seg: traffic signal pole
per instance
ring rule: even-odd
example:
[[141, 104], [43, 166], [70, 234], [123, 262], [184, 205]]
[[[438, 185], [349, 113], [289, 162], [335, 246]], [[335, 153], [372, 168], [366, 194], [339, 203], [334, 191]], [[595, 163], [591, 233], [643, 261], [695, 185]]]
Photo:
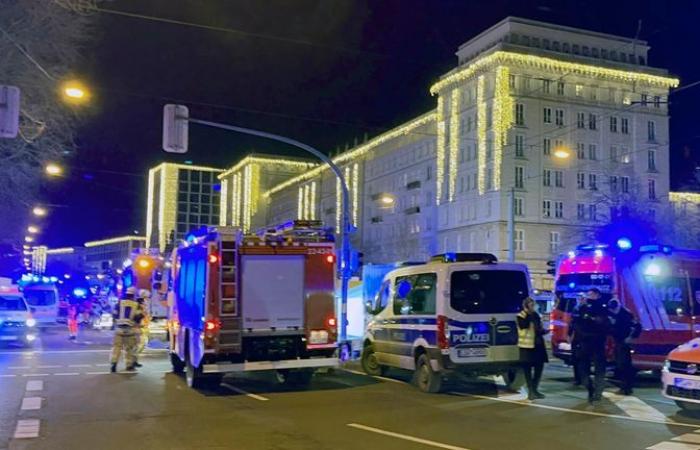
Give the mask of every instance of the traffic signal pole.
[[176, 117], [180, 120], [186, 120], [192, 123], [238, 132], [279, 141], [300, 148], [313, 155], [329, 166], [339, 180], [342, 191], [342, 219], [341, 242], [341, 266], [340, 270], [341, 282], [341, 314], [339, 332], [339, 341], [344, 346], [347, 341], [347, 308], [349, 281], [352, 274], [350, 261], [352, 250], [350, 236], [354, 229], [350, 219], [350, 199], [349, 192], [345, 178], [339, 167], [326, 155], [314, 148], [301, 142], [282, 136], [252, 129], [185, 117]]

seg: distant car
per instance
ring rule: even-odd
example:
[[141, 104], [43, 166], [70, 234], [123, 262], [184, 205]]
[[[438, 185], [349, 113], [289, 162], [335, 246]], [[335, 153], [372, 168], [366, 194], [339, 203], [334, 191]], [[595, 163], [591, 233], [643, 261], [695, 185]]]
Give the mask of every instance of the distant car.
[[677, 347], [669, 353], [662, 369], [662, 379], [663, 387], [662, 394], [666, 397], [675, 401], [681, 409], [700, 411], [700, 338], [696, 338], [688, 342]]
[[36, 320], [32, 317], [27, 304], [21, 293], [8, 289], [3, 286], [0, 290], [0, 343], [17, 343], [26, 346], [31, 346], [36, 338]]

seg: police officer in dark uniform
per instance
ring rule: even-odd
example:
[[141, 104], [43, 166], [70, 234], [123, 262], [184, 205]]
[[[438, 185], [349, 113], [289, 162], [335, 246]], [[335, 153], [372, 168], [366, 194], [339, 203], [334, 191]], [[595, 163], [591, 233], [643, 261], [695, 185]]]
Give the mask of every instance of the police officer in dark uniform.
[[[579, 308], [579, 313], [572, 321], [574, 337], [578, 344], [577, 357], [579, 372], [588, 389], [588, 399], [590, 403], [601, 400], [605, 380], [606, 364], [605, 345], [607, 336], [609, 332], [609, 315], [602, 301], [600, 291], [596, 288], [588, 290], [586, 301]], [[594, 367], [594, 377], [592, 381], [590, 375], [591, 363]]]
[[622, 395], [631, 395], [633, 391], [633, 384], [635, 373], [632, 363], [630, 341], [639, 336], [641, 330], [641, 326], [630, 311], [622, 305], [617, 298], [612, 298], [607, 305], [610, 316], [611, 326], [611, 334], [615, 343], [615, 359], [617, 372], [621, 382], [621, 388], [618, 393]]
[[571, 358], [570, 362], [573, 368], [574, 376], [574, 386], [581, 386], [583, 383], [582, 377], [579, 370], [578, 357], [577, 359], [580, 343], [575, 334], [573, 324], [579, 316], [580, 308], [585, 302], [585, 298], [582, 294], [577, 297], [575, 306], [573, 308], [571, 314], [571, 322], [568, 328], [568, 332], [569, 342], [571, 346]]

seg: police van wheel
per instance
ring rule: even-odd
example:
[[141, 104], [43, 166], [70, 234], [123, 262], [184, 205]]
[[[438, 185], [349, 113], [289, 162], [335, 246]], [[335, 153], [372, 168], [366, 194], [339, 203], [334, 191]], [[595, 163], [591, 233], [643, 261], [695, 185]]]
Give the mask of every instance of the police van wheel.
[[442, 386], [442, 379], [441, 375], [433, 370], [430, 364], [430, 360], [426, 354], [422, 354], [417, 358], [416, 369], [414, 375], [415, 382], [420, 390], [427, 393], [436, 393], [440, 391]]
[[184, 362], [180, 359], [178, 355], [174, 353], [170, 353], [170, 359], [172, 368], [172, 372], [176, 374], [180, 374], [184, 372], [186, 366]]
[[361, 363], [363, 369], [366, 374], [373, 376], [381, 376], [386, 375], [387, 367], [379, 364], [375, 353], [371, 344], [365, 346], [362, 352]]
[[507, 390], [508, 389], [515, 392], [519, 390], [525, 383], [524, 375], [523, 371], [518, 368], [510, 369], [502, 374]]

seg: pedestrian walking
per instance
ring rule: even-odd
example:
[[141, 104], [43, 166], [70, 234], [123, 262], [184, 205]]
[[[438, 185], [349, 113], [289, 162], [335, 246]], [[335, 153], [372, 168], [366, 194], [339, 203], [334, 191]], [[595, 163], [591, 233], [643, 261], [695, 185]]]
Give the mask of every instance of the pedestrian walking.
[[117, 365], [123, 351], [125, 353], [126, 367], [126, 371], [136, 371], [136, 365], [137, 327], [143, 317], [140, 306], [134, 298], [134, 288], [128, 288], [126, 294], [118, 303], [114, 315], [115, 331], [112, 351], [111, 356], [111, 373], [116, 372]]
[[[601, 400], [605, 379], [606, 365], [605, 344], [609, 329], [609, 318], [608, 313], [602, 301], [600, 292], [596, 287], [588, 291], [586, 300], [579, 309], [579, 314], [572, 323], [574, 336], [578, 343], [577, 359], [580, 375], [588, 390], [588, 401], [593, 403]], [[591, 381], [591, 364], [594, 368], [594, 376]]]
[[520, 359], [522, 363], [527, 387], [529, 400], [541, 399], [545, 397], [538, 389], [540, 381], [542, 376], [544, 365], [548, 361], [548, 357], [543, 336], [548, 332], [543, 328], [540, 315], [536, 311], [536, 303], [532, 298], [528, 297], [523, 300], [522, 309], [517, 315], [518, 337], [518, 343], [520, 354]]
[[621, 387], [617, 394], [626, 395], [631, 395], [633, 392], [633, 385], [635, 374], [635, 370], [632, 365], [632, 352], [630, 344], [633, 339], [639, 336], [641, 332], [641, 326], [630, 311], [622, 305], [620, 301], [616, 298], [612, 298], [607, 304], [611, 323], [611, 332], [615, 345], [615, 356], [616, 370], [621, 383]]

